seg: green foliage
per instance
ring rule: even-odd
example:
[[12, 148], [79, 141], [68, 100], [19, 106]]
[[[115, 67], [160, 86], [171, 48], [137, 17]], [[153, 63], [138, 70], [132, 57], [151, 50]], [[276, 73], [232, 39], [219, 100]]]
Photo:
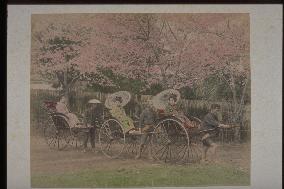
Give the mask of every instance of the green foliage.
[[[153, 84], [149, 87], [147, 89], [146, 84], [146, 82], [142, 80], [138, 79], [127, 78], [127, 77], [121, 75], [117, 75], [110, 69], [104, 69], [98, 68], [99, 72], [104, 76], [100, 76], [99, 74], [88, 73], [84, 76], [89, 79], [89, 84], [86, 90], [87, 91], [98, 91], [107, 93], [111, 93], [120, 90], [125, 90], [130, 92], [134, 94], [140, 94], [155, 95], [163, 90], [164, 90], [162, 84]], [[106, 77], [111, 80], [114, 85], [115, 86], [110, 86], [99, 84], [98, 84], [97, 80], [101, 79], [101, 77]]]
[[[196, 84], [191, 87], [184, 87], [180, 89], [181, 97], [185, 99], [203, 100], [218, 101], [232, 101], [233, 95], [228, 83], [222, 79], [216, 74], [213, 74], [208, 76], [205, 80], [197, 85], [198, 84]], [[244, 78], [240, 77], [238, 77], [235, 82], [236, 86], [236, 94], [238, 99], [242, 98], [241, 97], [244, 86], [243, 87]], [[250, 82], [248, 86], [248, 91], [247, 89], [244, 97], [245, 103], [245, 104], [250, 103]]]
[[164, 90], [163, 86], [161, 85], [163, 84], [153, 84], [150, 86], [151, 87], [147, 89], [144, 93], [148, 95], [155, 95]]
[[[39, 31], [33, 34], [35, 38], [40, 44], [39, 49], [42, 56], [41, 57], [36, 64], [44, 65], [44, 70], [39, 71], [39, 73], [42, 77], [51, 81], [57, 80], [58, 82], [53, 85], [56, 87], [60, 87], [61, 85], [65, 93], [72, 89], [73, 81], [77, 81], [77, 80], [81, 74], [81, 71], [78, 70], [78, 65], [70, 63], [70, 61], [79, 55], [82, 47], [84, 47], [87, 43], [91, 29], [92, 28], [81, 27], [80, 29], [72, 30], [72, 26], [63, 24], [62, 27], [57, 28], [54, 24], [50, 24], [45, 30]], [[69, 64], [67, 67], [68, 72], [65, 72], [66, 66], [62, 66], [62, 67], [55, 70], [50, 69], [52, 66], [69, 62]], [[63, 59], [59, 58], [56, 56], [52, 57], [50, 54], [57, 53], [64, 57]], [[67, 73], [67, 81], [65, 81], [66, 77], [63, 76]], [[62, 32], [58, 33], [55, 32]]]
[[31, 90], [30, 103], [31, 101], [30, 108], [30, 112], [31, 124], [34, 128], [38, 129], [42, 129], [44, 125], [42, 125], [48, 118], [47, 113], [43, 108], [43, 102], [46, 101], [58, 101], [59, 99], [59, 94], [58, 92], [54, 92], [51, 94], [45, 91], [44, 92], [38, 91], [32, 92]]
[[111, 93], [116, 91], [116, 87], [110, 86], [104, 86], [94, 83], [92, 84], [88, 84], [88, 85], [85, 91], [92, 92], [96, 92], [100, 91], [104, 93]]
[[249, 173], [240, 170], [232, 166], [210, 165], [173, 166], [163, 166], [161, 165], [157, 167], [153, 167], [130, 169], [117, 168], [113, 170], [87, 170], [73, 173], [42, 175], [36, 175], [32, 176], [32, 187], [70, 187], [74, 188], [89, 187], [111, 188], [112, 187], [182, 187], [205, 186], [239, 186], [250, 185], [250, 180]]
[[144, 86], [145, 86], [145, 82], [142, 81], [137, 79], [129, 79], [125, 77], [120, 77], [116, 82], [119, 87], [120, 90], [125, 90], [135, 94], [139, 94]]
[[207, 114], [209, 110], [208, 107], [204, 106], [200, 106], [202, 107], [188, 107], [186, 111], [187, 116], [193, 116], [201, 119]]
[[97, 80], [101, 78], [98, 77], [102, 77], [98, 74], [86, 74], [86, 77], [90, 79], [91, 79], [91, 81], [89, 85], [87, 90], [94, 91], [99, 91], [109, 93], [119, 90], [125, 90], [135, 94], [137, 94], [141, 93], [141, 91], [145, 86], [146, 83], [144, 81], [137, 79], [128, 78], [124, 76], [118, 75], [117, 75], [110, 69], [99, 69], [99, 72], [105, 77], [109, 78], [112, 82], [115, 85], [113, 86], [107, 86], [100, 84], [98, 84]]
[[186, 99], [199, 99], [202, 97], [198, 96], [197, 91], [197, 87], [195, 86], [192, 87], [184, 87], [179, 90], [181, 95], [181, 98]]

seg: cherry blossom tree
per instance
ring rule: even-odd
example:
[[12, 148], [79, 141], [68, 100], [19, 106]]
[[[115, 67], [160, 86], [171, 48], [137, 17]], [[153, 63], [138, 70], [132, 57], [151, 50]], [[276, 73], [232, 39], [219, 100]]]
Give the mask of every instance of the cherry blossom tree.
[[42, 30], [34, 32], [33, 39], [33, 51], [32, 58], [33, 68], [43, 77], [50, 79], [58, 79], [57, 87], [61, 87], [68, 100], [68, 95], [74, 84], [81, 77], [80, 71], [78, 68], [78, 58], [81, 54], [84, 47], [88, 44], [88, 40], [91, 29], [84, 27], [77, 27], [73, 25], [66, 24], [60, 23], [62, 24], [50, 24]]
[[[250, 80], [249, 53], [249, 22], [248, 15], [238, 15], [238, 17], [232, 18], [228, 18], [221, 22], [217, 26], [219, 27], [209, 28], [220, 35], [216, 35], [218, 39], [215, 42], [214, 48], [211, 48], [212, 54], [216, 57], [218, 62], [213, 62], [210, 67], [214, 67], [219, 75], [227, 84], [232, 94], [232, 116], [231, 121], [234, 123], [238, 122], [242, 120], [242, 116], [244, 101], [245, 94]], [[241, 91], [239, 98], [237, 96], [237, 85], [242, 86]]]
[[[115, 15], [108, 23], [116, 27], [115, 31], [112, 27], [108, 30], [104, 28], [106, 39], [110, 40], [108, 44], [103, 51], [107, 49], [113, 53], [107, 53], [110, 59], [106, 61], [105, 65], [118, 72], [127, 73], [128, 77], [146, 78], [148, 84], [152, 82], [160, 82], [166, 85], [164, 87], [178, 88], [189, 85], [204, 78], [209, 74], [227, 67], [227, 60], [229, 56], [239, 56], [239, 49], [231, 47], [238, 46], [247, 45], [248, 39], [243, 39], [239, 35], [239, 39], [235, 39], [234, 34], [243, 35], [244, 31], [233, 31], [234, 33], [227, 32], [225, 38], [225, 34], [221, 27], [227, 27], [227, 20], [233, 18], [224, 19], [224, 15], [212, 17], [199, 15], [191, 18], [187, 15], [168, 15], [146, 14], [124, 15]], [[100, 52], [97, 58], [103, 58]], [[244, 64], [239, 64], [238, 70]], [[211, 25], [217, 22], [217, 26]], [[234, 38], [236, 41], [229, 41]], [[117, 62], [112, 66], [113, 62]]]
[[100, 85], [119, 88], [123, 86], [118, 81], [126, 78], [132, 81], [141, 81], [142, 85], [138, 92], [142, 92], [157, 84], [162, 85], [163, 89], [170, 88], [179, 89], [183, 87], [190, 87], [194, 84], [199, 84], [211, 74], [217, 74], [226, 82], [231, 90], [234, 107], [236, 115], [241, 109], [237, 104], [243, 104], [243, 97], [237, 100], [236, 83], [239, 77], [243, 83], [243, 95], [249, 80], [249, 20], [247, 14], [91, 14], [86, 16], [79, 22], [74, 21], [79, 16], [74, 16], [63, 24], [54, 19], [41, 28], [40, 32], [33, 32], [34, 44], [32, 59], [36, 69], [44, 75], [49, 75], [58, 79], [65, 90], [69, 88], [76, 80], [81, 79]]

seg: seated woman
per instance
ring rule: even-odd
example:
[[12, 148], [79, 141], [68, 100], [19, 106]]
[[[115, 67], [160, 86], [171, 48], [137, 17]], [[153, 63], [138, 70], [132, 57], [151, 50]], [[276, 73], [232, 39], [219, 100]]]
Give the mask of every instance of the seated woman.
[[168, 104], [165, 109], [165, 113], [168, 115], [171, 115], [176, 117], [180, 120], [181, 120], [185, 127], [188, 128], [193, 128], [194, 126], [191, 122], [184, 114], [184, 113], [179, 110], [177, 106], [177, 96], [175, 94], [171, 94], [173, 95], [170, 95], [168, 100]]
[[126, 115], [125, 111], [121, 105], [122, 101], [122, 98], [117, 96], [117, 97], [114, 98], [114, 104], [111, 110], [110, 111], [111, 115], [115, 118], [121, 123], [125, 133], [130, 132], [128, 133], [132, 133], [131, 131], [133, 130], [134, 132], [135, 127], [132, 119]]
[[56, 107], [56, 111], [59, 113], [65, 114], [66, 115], [68, 119], [67, 121], [70, 127], [71, 128], [75, 128], [82, 127], [83, 125], [83, 123], [81, 123], [77, 116], [69, 111], [66, 104], [66, 98], [64, 96], [59, 100], [61, 101], [57, 102]]
[[67, 121], [70, 127], [70, 128], [73, 132], [77, 132], [81, 131], [82, 133], [82, 140], [83, 144], [82, 145], [84, 154], [87, 150], [87, 146], [89, 131], [89, 127], [80, 121], [77, 116], [69, 111], [66, 104], [66, 98], [63, 96], [60, 100], [56, 105], [56, 111], [59, 113], [61, 113], [67, 116], [68, 120]]

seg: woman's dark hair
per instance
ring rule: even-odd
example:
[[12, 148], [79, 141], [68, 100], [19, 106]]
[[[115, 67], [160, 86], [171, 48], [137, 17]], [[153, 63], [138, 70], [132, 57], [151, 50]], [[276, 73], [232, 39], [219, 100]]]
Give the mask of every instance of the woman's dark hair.
[[170, 94], [169, 99], [168, 97], [169, 101], [172, 97], [174, 100], [175, 101], [177, 101], [177, 95], [173, 94]]
[[118, 96], [116, 96], [114, 100], [114, 101], [118, 101], [118, 102], [122, 103], [122, 97]]

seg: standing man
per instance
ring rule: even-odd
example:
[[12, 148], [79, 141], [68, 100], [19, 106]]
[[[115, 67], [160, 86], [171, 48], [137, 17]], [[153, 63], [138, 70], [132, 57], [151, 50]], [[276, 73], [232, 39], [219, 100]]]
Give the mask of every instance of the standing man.
[[220, 127], [221, 128], [230, 128], [230, 126], [219, 123], [219, 121], [217, 115], [220, 110], [220, 105], [218, 104], [212, 104], [210, 108], [210, 112], [205, 115], [201, 124], [201, 132], [204, 133], [201, 139], [204, 147], [204, 154], [203, 159], [206, 160], [207, 160], [207, 153], [209, 149], [211, 149], [214, 156], [214, 159], [216, 154], [216, 149], [218, 146], [217, 144], [213, 142], [212, 137], [214, 137], [218, 132]]
[[[95, 150], [96, 130], [103, 121], [103, 107], [101, 103], [94, 100], [97, 100], [95, 99], [89, 101], [89, 106], [86, 112], [86, 115], [87, 123], [91, 125], [91, 126], [88, 138], [90, 141], [93, 153]], [[87, 144], [88, 140], [84, 141], [84, 146], [87, 147]]]
[[[147, 141], [148, 140], [150, 140], [150, 136], [151, 136], [150, 132], [153, 131], [156, 120], [156, 114], [151, 105], [150, 102], [149, 102], [146, 107], [142, 112], [140, 116], [139, 123], [139, 129], [142, 134], [137, 156], [134, 158], [137, 159], [141, 158], [141, 155]], [[148, 152], [148, 157], [149, 159], [153, 159], [150, 149]]]

